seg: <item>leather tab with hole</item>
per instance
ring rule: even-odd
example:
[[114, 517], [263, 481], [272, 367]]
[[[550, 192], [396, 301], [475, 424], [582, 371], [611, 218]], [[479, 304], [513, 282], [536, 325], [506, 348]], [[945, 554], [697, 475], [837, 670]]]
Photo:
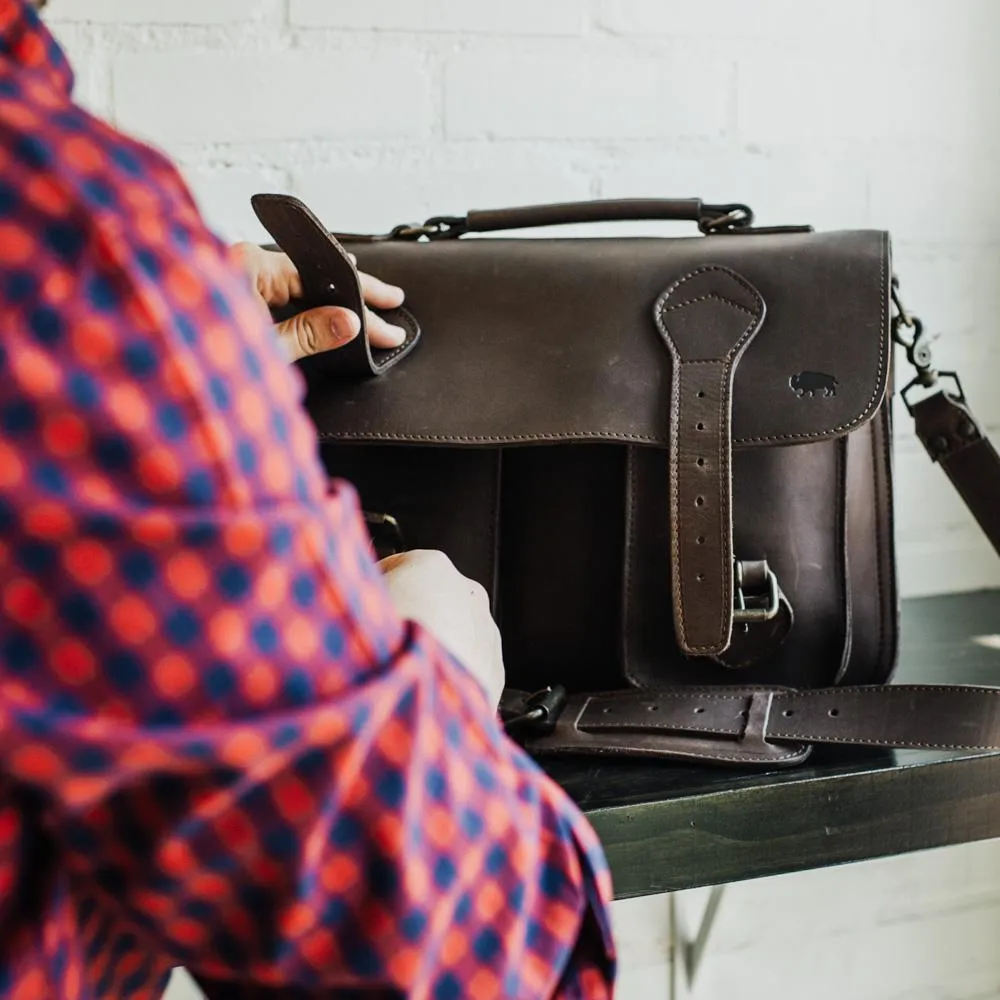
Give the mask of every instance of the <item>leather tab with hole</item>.
[[367, 314], [358, 271], [348, 254], [306, 205], [293, 196], [274, 194], [257, 194], [252, 199], [252, 206], [259, 220], [296, 266], [300, 276], [303, 294], [299, 305], [302, 311], [324, 305], [345, 307], [361, 318], [360, 334], [341, 347], [302, 359], [300, 366], [308, 379], [316, 375], [361, 377], [378, 376], [394, 366], [413, 350], [420, 338], [421, 330], [413, 315], [403, 307], [381, 312], [387, 322], [401, 327], [407, 335], [399, 347], [385, 349], [373, 348], [369, 340]]
[[761, 327], [767, 311], [763, 297], [746, 279], [726, 267], [709, 265], [681, 277], [660, 296], [654, 307], [655, 323], [672, 357], [670, 432], [670, 505], [674, 622], [680, 648], [689, 655], [708, 656], [723, 654], [730, 644], [733, 620], [733, 563], [731, 470], [733, 377], [740, 359]]

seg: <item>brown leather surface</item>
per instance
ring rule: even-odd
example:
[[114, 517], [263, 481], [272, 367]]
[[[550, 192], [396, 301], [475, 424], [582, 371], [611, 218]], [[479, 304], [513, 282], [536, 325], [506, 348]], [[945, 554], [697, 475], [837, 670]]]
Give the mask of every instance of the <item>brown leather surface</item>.
[[[325, 438], [477, 446], [586, 440], [669, 446], [670, 369], [653, 316], [654, 303], [667, 285], [705, 264], [723, 265], [746, 277], [768, 304], [767, 326], [741, 361], [733, 385], [733, 447], [772, 447], [839, 436], [872, 417], [884, 397], [890, 356], [887, 243], [881, 232], [851, 232], [750, 237], [724, 236], [668, 239], [473, 239], [420, 243], [344, 244], [365, 270], [406, 289], [408, 306], [424, 332], [417, 350], [378, 379], [317, 388], [308, 401], [311, 416]], [[832, 396], [811, 388], [799, 395], [789, 382], [801, 376], [808, 388], [826, 377], [836, 382]]]
[[763, 298], [744, 278], [728, 269], [707, 265], [679, 278], [658, 299], [654, 309], [655, 322], [670, 352], [672, 364], [670, 425], [671, 549], [673, 564], [673, 610], [678, 639], [683, 652], [698, 655], [723, 654], [730, 644], [733, 616], [733, 580], [731, 430], [732, 384], [738, 363], [763, 323], [766, 310]]
[[[405, 505], [414, 492], [400, 471], [395, 488], [424, 545], [462, 554], [456, 535], [466, 523], [485, 539], [477, 511], [495, 508], [433, 485], [441, 463], [420, 456], [482, 450], [495, 453], [500, 495], [491, 557], [461, 558], [493, 595], [511, 685], [529, 689], [558, 681], [572, 690], [730, 681], [736, 669], [742, 682], [816, 685], [833, 684], [853, 646], [847, 575], [850, 553], [871, 553], [890, 529], [884, 490], [873, 516], [853, 530], [845, 515], [846, 495], [875, 495], [865, 482], [846, 482], [845, 441], [857, 432], [869, 443], [868, 423], [884, 411], [889, 366], [886, 239], [883, 233], [860, 233], [676, 239], [398, 241], [344, 247], [357, 253], [361, 266], [403, 286], [424, 331], [420, 349], [378, 379], [334, 380], [313, 385], [307, 401], [330, 473], [383, 483], [383, 504], [392, 508], [392, 476], [374, 470], [389, 459], [377, 444], [399, 448], [406, 479], [428, 482], [419, 510]], [[714, 600], [691, 605], [719, 621], [732, 601], [731, 556], [742, 561], [767, 560], [778, 576], [782, 599], [778, 618], [699, 645], [715, 655], [689, 655], [673, 621], [670, 468], [674, 367], [658, 327], [656, 305], [666, 288], [693, 272], [710, 284], [689, 298], [704, 300], [671, 313], [672, 333], [697, 362], [726, 357], [747, 325], [749, 315], [708, 295], [716, 293], [766, 320], [735, 366], [711, 371], [711, 419], [724, 434], [725, 385], [732, 386], [732, 529], [714, 520], [716, 556], [702, 573], [714, 576]], [[893, 612], [868, 592], [860, 596], [875, 609], [862, 623], [876, 638], [857, 641], [873, 654], [860, 666], [866, 680], [881, 682], [892, 669], [894, 647], [880, 642]], [[725, 437], [705, 465], [724, 486]], [[868, 464], [857, 470], [862, 479], [889, 473]], [[352, 454], [353, 471], [345, 473], [340, 450]], [[715, 511], [726, 511], [726, 492], [720, 489]], [[676, 453], [701, 446], [689, 437]]]
[[299, 365], [309, 381], [330, 376], [366, 376], [379, 375], [404, 358], [416, 345], [420, 337], [420, 327], [406, 308], [388, 311], [384, 314], [389, 322], [406, 330], [405, 342], [398, 347], [384, 350], [372, 348], [368, 335], [363, 296], [357, 271], [347, 254], [335, 238], [331, 236], [307, 206], [297, 199], [287, 195], [259, 194], [253, 197], [252, 206], [259, 219], [281, 248], [295, 263], [302, 281], [303, 297], [294, 307], [301, 310], [324, 305], [343, 306], [355, 312], [361, 319], [361, 334], [340, 348], [304, 359]]
[[[525, 740], [532, 752], [612, 753], [771, 766], [802, 762], [814, 742], [923, 747], [1000, 747], [998, 690], [884, 687], [895, 663], [898, 623], [892, 501], [888, 241], [884, 233], [862, 232], [678, 239], [363, 241], [342, 247], [317, 232], [318, 220], [287, 200], [272, 205], [275, 235], [305, 265], [311, 297], [345, 302], [361, 293], [345, 250], [357, 253], [361, 267], [403, 286], [422, 331], [420, 347], [404, 358], [338, 361], [324, 379], [311, 379], [307, 408], [317, 427], [327, 470], [357, 484], [364, 505], [398, 518], [408, 544], [442, 549], [489, 590], [503, 635], [511, 704], [554, 682], [567, 687], [571, 700], [550, 735]], [[919, 434], [970, 503], [995, 544], [1000, 543], [1000, 459], [955, 399], [933, 397], [915, 406]], [[764, 560], [779, 580], [782, 610], [773, 621], [730, 630], [734, 559], [758, 576]]]
[[[871, 560], [891, 507], [883, 502], [866, 517], [846, 517], [846, 496], [858, 497], [851, 510], [875, 495], [864, 478], [846, 479], [845, 449], [857, 439], [859, 450], [872, 450], [867, 426], [842, 439], [787, 447], [736, 450], [733, 457], [733, 492], [734, 552], [738, 560], [766, 557], [794, 614], [794, 625], [789, 633], [780, 620], [772, 633], [770, 623], [734, 628], [731, 646], [708, 674], [706, 658], [683, 656], [676, 638], [672, 614], [664, 613], [664, 594], [671, 591], [669, 520], [663, 513], [669, 504], [668, 457], [665, 450], [640, 447], [630, 449], [624, 605], [623, 670], [630, 684], [646, 688], [671, 683], [702, 684], [712, 675], [720, 683], [776, 684], [814, 687], [832, 684], [841, 671], [846, 647], [855, 644], [869, 654], [858, 666], [865, 681], [887, 678], [894, 662], [894, 644], [879, 642], [882, 630], [894, 631], [896, 613], [891, 565], [882, 584], [889, 601], [878, 601], [874, 574], [857, 584], [874, 588], [857, 592], [869, 613], [854, 621], [847, 613], [847, 567]], [[858, 467], [857, 477], [872, 473], [870, 468]], [[537, 685], [538, 675], [520, 686]]]
[[813, 743], [920, 749], [1000, 749], [1000, 689], [955, 685], [945, 686], [868, 685], [799, 691], [777, 689], [726, 687], [690, 687], [651, 692], [625, 691], [575, 696], [569, 700], [552, 734], [525, 739], [525, 746], [535, 755], [558, 753], [619, 754], [712, 761], [728, 764], [793, 764], [801, 761]]

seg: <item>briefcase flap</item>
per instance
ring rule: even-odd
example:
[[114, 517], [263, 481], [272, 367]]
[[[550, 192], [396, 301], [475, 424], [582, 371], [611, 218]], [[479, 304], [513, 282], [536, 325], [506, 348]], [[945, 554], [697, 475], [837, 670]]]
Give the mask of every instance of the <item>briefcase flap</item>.
[[431, 241], [344, 242], [361, 269], [405, 288], [408, 308], [422, 328], [421, 340], [410, 355], [381, 375], [365, 378], [310, 378], [308, 409], [323, 439], [479, 446], [598, 441], [668, 446], [670, 430], [671, 360], [654, 315], [658, 299], [670, 286], [708, 265], [724, 267], [757, 290], [767, 309], [763, 324], [736, 368], [733, 395], [733, 444], [739, 447], [818, 440], [843, 434], [869, 419], [885, 397], [891, 352], [889, 241], [877, 230], [678, 238], [463, 239]]

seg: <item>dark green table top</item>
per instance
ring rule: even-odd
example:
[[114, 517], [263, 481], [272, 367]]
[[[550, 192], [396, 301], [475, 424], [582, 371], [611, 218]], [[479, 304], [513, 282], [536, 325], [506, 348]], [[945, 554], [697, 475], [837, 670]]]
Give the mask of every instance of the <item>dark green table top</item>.
[[[797, 871], [1000, 837], [1000, 752], [893, 751], [818, 746], [805, 766], [783, 771], [735, 771], [638, 761], [623, 763], [581, 758], [546, 761], [546, 769], [584, 809], [605, 845], [619, 897], [639, 896]], [[895, 683], [963, 683], [1000, 686], [1000, 590], [912, 600], [903, 602], [900, 660]]]

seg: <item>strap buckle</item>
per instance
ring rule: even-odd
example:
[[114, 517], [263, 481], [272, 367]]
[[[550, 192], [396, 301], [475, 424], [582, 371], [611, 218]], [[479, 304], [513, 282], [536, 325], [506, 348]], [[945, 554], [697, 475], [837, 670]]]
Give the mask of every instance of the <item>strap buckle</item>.
[[754, 575], [764, 574], [757, 587], [750, 588], [747, 578], [746, 562], [737, 560], [734, 565], [734, 596], [733, 619], [734, 623], [746, 624], [770, 621], [778, 615], [780, 606], [780, 589], [776, 575], [765, 561], [759, 564], [759, 569]]
[[709, 235], [748, 228], [752, 225], [755, 215], [749, 206], [739, 203], [723, 205], [702, 205], [702, 217], [698, 221], [699, 230], [705, 235]]
[[406, 240], [416, 241], [425, 238], [431, 241], [443, 239], [455, 239], [467, 233], [466, 218], [454, 216], [438, 216], [426, 220], [423, 224], [404, 224], [396, 226], [389, 234], [389, 239]]
[[568, 697], [565, 687], [557, 684], [549, 686], [527, 697], [524, 702], [523, 711], [516, 715], [505, 719], [504, 726], [509, 733], [527, 731], [536, 736], [547, 735], [554, 731], [559, 718], [567, 703]]
[[[899, 394], [910, 416], [914, 417], [913, 391], [919, 388], [928, 389], [939, 388], [942, 381], [949, 381], [955, 390], [940, 389], [960, 404], [965, 404], [966, 398], [959, 377], [955, 371], [939, 371], [934, 368], [930, 340], [920, 318], [910, 313], [903, 303], [899, 293], [899, 278], [893, 275], [891, 287], [891, 296], [895, 311], [892, 320], [892, 336], [895, 343], [904, 349], [908, 361], [915, 370], [915, 375]], [[903, 331], [903, 327], [911, 330], [912, 334], [908, 338]]]

